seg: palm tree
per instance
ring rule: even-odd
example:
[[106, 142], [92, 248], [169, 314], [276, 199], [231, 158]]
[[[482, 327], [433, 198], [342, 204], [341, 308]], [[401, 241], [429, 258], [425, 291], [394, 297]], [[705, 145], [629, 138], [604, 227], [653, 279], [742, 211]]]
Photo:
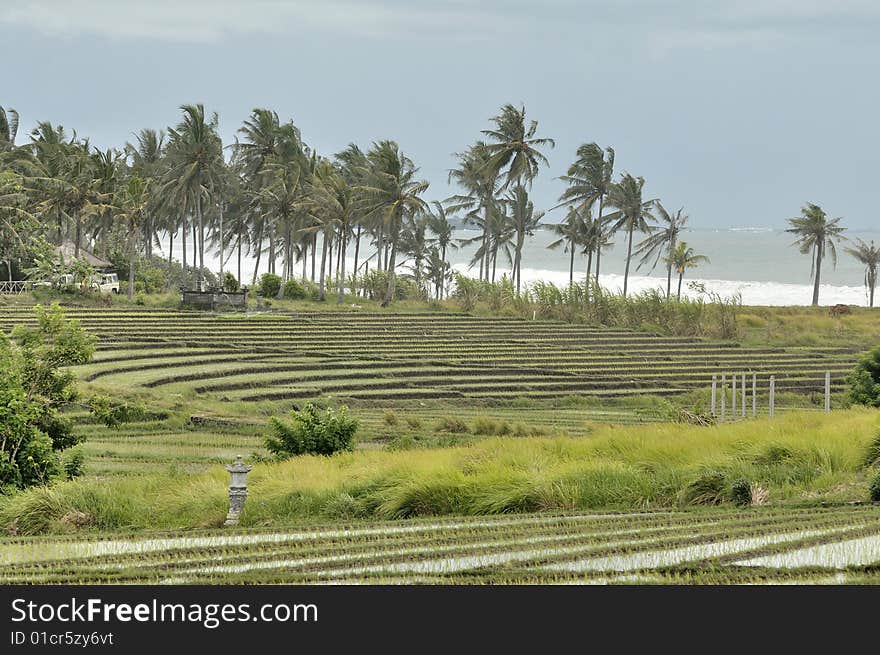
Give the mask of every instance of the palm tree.
[[284, 240], [283, 269], [282, 284], [279, 288], [279, 297], [283, 296], [283, 283], [287, 281], [292, 267], [294, 222], [302, 200], [301, 173], [299, 166], [278, 163], [272, 165], [271, 181], [262, 190], [260, 196], [260, 206], [265, 216], [274, 226], [279, 227]]
[[612, 185], [609, 190], [608, 203], [618, 210], [605, 218], [610, 224], [609, 235], [624, 227], [627, 233], [627, 252], [623, 292], [624, 298], [627, 294], [629, 269], [632, 255], [633, 231], [650, 232], [650, 221], [654, 220], [653, 211], [655, 200], [644, 201], [642, 197], [644, 182], [643, 177], [634, 177], [628, 173], [624, 173], [619, 182]]
[[[355, 205], [359, 207], [361, 203], [356, 189], [360, 187], [369, 168], [369, 164], [365, 153], [354, 143], [350, 143], [345, 149], [334, 155], [343, 177], [355, 195]], [[364, 223], [359, 211], [352, 221], [356, 227], [356, 232], [353, 236], [355, 243], [352, 279], [352, 287], [356, 290], [358, 289], [357, 278], [359, 266], [360, 246]]]
[[426, 297], [430, 295], [422, 285], [424, 269], [424, 264], [429, 258], [431, 248], [428, 236], [428, 214], [419, 214], [407, 221], [406, 229], [402, 231], [400, 249], [413, 259], [412, 269], [416, 285], [420, 295], [423, 291]]
[[137, 254], [137, 247], [138, 235], [142, 234], [143, 224], [146, 218], [146, 212], [151, 201], [150, 194], [150, 183], [137, 175], [133, 175], [119, 192], [116, 200], [117, 218], [121, 218], [126, 223], [126, 238], [129, 263], [128, 284], [128, 299], [132, 300], [134, 292], [135, 262]]
[[877, 280], [878, 268], [880, 265], [880, 248], [875, 247], [873, 239], [870, 244], [866, 244], [862, 239], [857, 239], [854, 248], [846, 248], [847, 252], [865, 266], [865, 285], [869, 293], [869, 307], [873, 308], [874, 304], [874, 293]]
[[513, 275], [515, 279], [517, 296], [521, 288], [521, 268], [522, 250], [526, 236], [533, 236], [544, 215], [543, 211], [535, 212], [533, 203], [529, 198], [528, 193], [523, 185], [519, 184], [508, 194], [508, 204], [510, 208], [509, 219], [516, 238], [514, 249]]
[[636, 254], [643, 255], [637, 267], [637, 271], [653, 258], [653, 262], [650, 270], [653, 271], [662, 256], [667, 264], [667, 281], [666, 298], [670, 298], [671, 292], [672, 264], [670, 260], [671, 254], [676, 247], [680, 234], [687, 224], [689, 216], [683, 213], [683, 207], [671, 215], [659, 201], [654, 203], [657, 211], [657, 218], [660, 224], [650, 235], [637, 246]]
[[687, 246], [686, 242], [680, 241], [665, 259], [678, 274], [678, 278], [677, 299], [680, 301], [682, 280], [686, 270], [697, 266], [701, 263], [710, 263], [709, 258], [703, 255], [696, 254], [693, 248]]
[[[560, 177], [569, 186], [560, 197], [561, 205], [578, 206], [584, 209], [591, 209], [598, 201], [598, 214], [596, 220], [598, 228], [604, 231], [607, 224], [603, 211], [605, 202], [613, 182], [615, 151], [610, 147], [603, 149], [595, 143], [581, 144], [576, 153], [577, 159], [568, 169], [567, 174]], [[598, 283], [602, 246], [596, 250], [596, 261], [595, 276]], [[602, 239], [603, 245], [607, 239]]]
[[490, 159], [485, 165], [492, 175], [505, 177], [505, 181], [501, 189], [505, 189], [514, 183], [531, 185], [532, 181], [537, 175], [541, 164], [549, 166], [549, 162], [544, 154], [538, 148], [545, 146], [555, 147], [554, 139], [536, 137], [538, 122], [533, 120], [526, 127], [526, 114], [524, 106], [518, 109], [509, 103], [502, 107], [501, 112], [490, 120], [495, 124], [495, 128], [481, 131], [493, 142], [485, 146]]
[[19, 121], [19, 114], [13, 108], [5, 109], [0, 105], [0, 152], [4, 152], [15, 148], [15, 141], [18, 129]]
[[[490, 222], [490, 215], [495, 209], [499, 182], [497, 173], [490, 169], [489, 163], [491, 158], [488, 147], [484, 142], [479, 141], [462, 153], [456, 153], [459, 165], [449, 171], [448, 182], [455, 182], [463, 189], [463, 193], [454, 195], [446, 200], [448, 211], [465, 211], [463, 223], [476, 226], [482, 230], [480, 253], [484, 256], [476, 258], [472, 264], [479, 260], [479, 277], [488, 279], [488, 249], [486, 243], [488, 236], [486, 229]], [[472, 239], [468, 242], [477, 241]]]
[[[142, 129], [135, 135], [136, 144], [126, 143], [124, 149], [127, 156], [131, 162], [130, 166], [133, 173], [151, 184], [160, 179], [163, 173], [164, 160], [165, 134], [163, 130]], [[148, 211], [143, 224], [145, 254], [148, 259], [152, 257], [153, 240], [157, 234], [155, 214], [159, 212], [159, 207], [153, 207]]]
[[[444, 268], [450, 268], [446, 258], [447, 250], [450, 246], [455, 247], [453, 240], [454, 226], [449, 220], [447, 209], [438, 201], [433, 201], [434, 211], [428, 214], [427, 228], [434, 234], [433, 238], [429, 239], [429, 243], [438, 247], [440, 259]], [[445, 285], [437, 289], [438, 299], [442, 299], [445, 293]], [[445, 275], [440, 278], [446, 278]]]
[[838, 224], [843, 217], [836, 218], [829, 221], [821, 207], [813, 203], [808, 203], [801, 209], [801, 216], [787, 220], [791, 227], [785, 231], [797, 235], [794, 245], [798, 245], [801, 254], [810, 254], [812, 259], [811, 272], [811, 277], [814, 281], [812, 305], [818, 306], [821, 269], [822, 262], [827, 248], [832, 260], [832, 264], [836, 267], [837, 257], [835, 243], [845, 238], [841, 234], [846, 230]]
[[[339, 281], [337, 287], [337, 304], [343, 304], [344, 298], [346, 263], [346, 252], [352, 225], [356, 218], [358, 210], [354, 188], [348, 183], [341, 171], [333, 167], [327, 162], [323, 162], [316, 172], [313, 183], [310, 188], [309, 202], [314, 209], [314, 214], [323, 229], [325, 250], [334, 233], [338, 231], [339, 235], [338, 261], [339, 265]], [[319, 297], [322, 301], [324, 297], [324, 262], [322, 257], [322, 265]]]
[[374, 219], [382, 225], [391, 245], [390, 261], [388, 267], [388, 285], [381, 306], [387, 307], [393, 298], [394, 291], [397, 248], [403, 220], [427, 209], [427, 204], [420, 196], [428, 188], [429, 182], [417, 180], [416, 175], [419, 170], [407, 156], [399, 150], [397, 143], [386, 140], [374, 144], [367, 156], [370, 166], [368, 177], [359, 189], [364, 195], [364, 216], [366, 220]]
[[563, 222], [553, 225], [553, 231], [561, 238], [548, 244], [547, 248], [554, 249], [564, 245], [564, 251], [570, 254], [570, 276], [569, 285], [573, 285], [574, 275], [574, 256], [578, 246], [581, 245], [581, 238], [584, 232], [583, 224], [584, 220], [578, 208], [574, 206], [570, 206], [566, 218]]
[[198, 241], [198, 286], [202, 288], [202, 272], [204, 268], [204, 238], [205, 234], [204, 215], [205, 200], [213, 195], [216, 182], [225, 163], [222, 154], [222, 143], [217, 132], [218, 118], [216, 113], [208, 120], [202, 104], [190, 105], [180, 106], [183, 116], [182, 121], [174, 128], [169, 128], [170, 139], [168, 149], [170, 168], [167, 174], [166, 188], [174, 192], [177, 198], [186, 201], [187, 206], [193, 209]]

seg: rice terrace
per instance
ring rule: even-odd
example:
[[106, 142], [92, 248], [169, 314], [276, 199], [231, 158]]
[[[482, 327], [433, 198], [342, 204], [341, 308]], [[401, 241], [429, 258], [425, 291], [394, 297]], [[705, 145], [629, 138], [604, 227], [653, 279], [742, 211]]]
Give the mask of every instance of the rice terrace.
[[[542, 319], [420, 310], [318, 309], [306, 303], [286, 309], [217, 313], [133, 306], [111, 307], [69, 306], [64, 314], [99, 339], [90, 362], [72, 367], [82, 391], [142, 402], [146, 410], [124, 423], [105, 426], [81, 409], [66, 412], [83, 440], [84, 473], [74, 480], [13, 495], [0, 504], [0, 522], [9, 534], [1, 539], [0, 580], [7, 583], [422, 583], [465, 584], [596, 583], [603, 584], [876, 583], [880, 558], [880, 512], [865, 502], [871, 467], [878, 456], [874, 410], [841, 408], [863, 315], [844, 318], [852, 324], [825, 346], [797, 345], [784, 330], [776, 343], [671, 335]], [[264, 446], [267, 420], [309, 403], [346, 407], [360, 421], [355, 451], [274, 462]], [[746, 419], [726, 386], [727, 419], [699, 426], [709, 407], [712, 377], [748, 371]], [[220, 527], [226, 515], [228, 475], [224, 469], [239, 453], [253, 462], [247, 502], [238, 527]], [[15, 301], [2, 308], [0, 330], [35, 324], [33, 305]], [[831, 372], [834, 413], [820, 411], [825, 372]], [[778, 397], [775, 418], [768, 417], [767, 381], [774, 375]], [[803, 313], [795, 321], [825, 325], [818, 311]], [[757, 382], [756, 415], [752, 417], [752, 372]]]

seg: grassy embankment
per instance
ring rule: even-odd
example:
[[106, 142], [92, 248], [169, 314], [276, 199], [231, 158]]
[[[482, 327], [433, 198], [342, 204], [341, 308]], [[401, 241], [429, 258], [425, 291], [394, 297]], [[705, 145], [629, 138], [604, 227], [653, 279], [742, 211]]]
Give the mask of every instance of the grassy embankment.
[[[280, 463], [258, 463], [249, 477], [250, 495], [242, 521], [243, 527], [292, 525], [315, 520], [369, 518], [383, 519], [433, 515], [471, 515], [554, 510], [662, 508], [696, 504], [730, 504], [731, 490], [737, 481], [746, 480], [755, 491], [754, 499], [772, 504], [812, 504], [866, 499], [871, 468], [868, 453], [877, 448], [877, 411], [856, 409], [825, 416], [812, 413], [792, 413], [772, 421], [763, 419], [704, 428], [671, 424], [601, 428], [590, 438], [492, 438], [464, 447], [413, 451], [348, 453], [328, 458], [304, 457]], [[48, 488], [34, 489], [0, 501], [0, 525], [6, 531], [22, 534], [89, 530], [206, 528], [220, 525], [225, 517], [228, 474], [219, 466], [197, 475], [174, 473], [67, 482]]]

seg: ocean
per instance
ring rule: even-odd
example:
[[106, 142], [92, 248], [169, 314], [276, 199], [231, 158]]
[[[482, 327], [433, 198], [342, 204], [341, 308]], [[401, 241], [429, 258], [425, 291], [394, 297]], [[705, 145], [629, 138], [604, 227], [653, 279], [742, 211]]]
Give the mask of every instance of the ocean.
[[[694, 297], [700, 294], [687, 287], [689, 281], [699, 281], [708, 290], [727, 297], [739, 292], [745, 305], [809, 305], [812, 298], [811, 257], [800, 253], [792, 244], [794, 236], [778, 229], [744, 227], [724, 229], [695, 229], [685, 232], [682, 238], [700, 254], [706, 255], [711, 260], [686, 273], [682, 287], [682, 296]], [[830, 257], [823, 262], [821, 276], [820, 305], [844, 304], [868, 306], [868, 297], [864, 282], [864, 267], [844, 249], [850, 244], [842, 243], [838, 248], [837, 267], [833, 266]], [[540, 280], [566, 286], [569, 276], [569, 255], [561, 248], [552, 251], [546, 246], [557, 238], [550, 230], [540, 229], [526, 243], [523, 254], [522, 277], [524, 284]], [[625, 234], [619, 234], [614, 246], [603, 253], [600, 274], [600, 285], [611, 290], [622, 290], [626, 249]], [[652, 288], [665, 289], [666, 277], [662, 260], [652, 272], [647, 266], [637, 271], [638, 258], [633, 257], [628, 290], [636, 292]], [[474, 276], [478, 275], [478, 267], [468, 270], [468, 264], [475, 246], [449, 250], [447, 255], [455, 270]], [[880, 242], [880, 231], [847, 231], [848, 239]], [[585, 276], [586, 258], [575, 255], [575, 280], [582, 281]], [[250, 282], [255, 262], [246, 256], [241, 266], [245, 284]], [[503, 253], [499, 253], [496, 279], [512, 268]], [[213, 270], [219, 270], [219, 258], [206, 254], [206, 263]], [[456, 230], [455, 239], [477, 236], [477, 232], [470, 230]], [[227, 253], [226, 270], [237, 271], [235, 256]], [[362, 241], [360, 260], [373, 252], [366, 242]], [[180, 258], [180, 239], [174, 242], [174, 257]], [[353, 261], [353, 247], [348, 252], [348, 273]], [[261, 273], [266, 271], [265, 256], [261, 263]], [[678, 279], [673, 273], [673, 294]], [[634, 244], [643, 235], [636, 234]]]

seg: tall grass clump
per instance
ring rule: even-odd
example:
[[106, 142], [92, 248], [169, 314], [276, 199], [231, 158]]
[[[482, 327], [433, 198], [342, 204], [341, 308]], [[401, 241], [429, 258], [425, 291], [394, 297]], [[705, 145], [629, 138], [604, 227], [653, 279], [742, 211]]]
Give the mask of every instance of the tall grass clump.
[[[597, 427], [588, 439], [489, 437], [465, 446], [434, 449], [368, 450], [324, 456], [304, 455], [280, 462], [256, 462], [248, 480], [250, 494], [241, 519], [242, 526], [278, 526], [312, 519], [348, 517], [388, 519], [448, 514], [471, 515], [531, 511], [630, 510], [688, 505], [745, 504], [748, 493], [751, 504], [772, 497], [774, 502], [812, 502], [824, 498], [854, 500], [864, 493], [865, 454], [874, 437], [876, 413], [862, 408], [826, 415], [792, 412], [774, 418], [701, 427], [684, 424]], [[199, 475], [168, 474], [97, 481], [76, 480], [17, 494], [0, 504], [0, 529], [21, 534], [77, 530], [137, 528], [191, 528], [222, 524], [227, 507], [228, 474], [219, 466]]]

